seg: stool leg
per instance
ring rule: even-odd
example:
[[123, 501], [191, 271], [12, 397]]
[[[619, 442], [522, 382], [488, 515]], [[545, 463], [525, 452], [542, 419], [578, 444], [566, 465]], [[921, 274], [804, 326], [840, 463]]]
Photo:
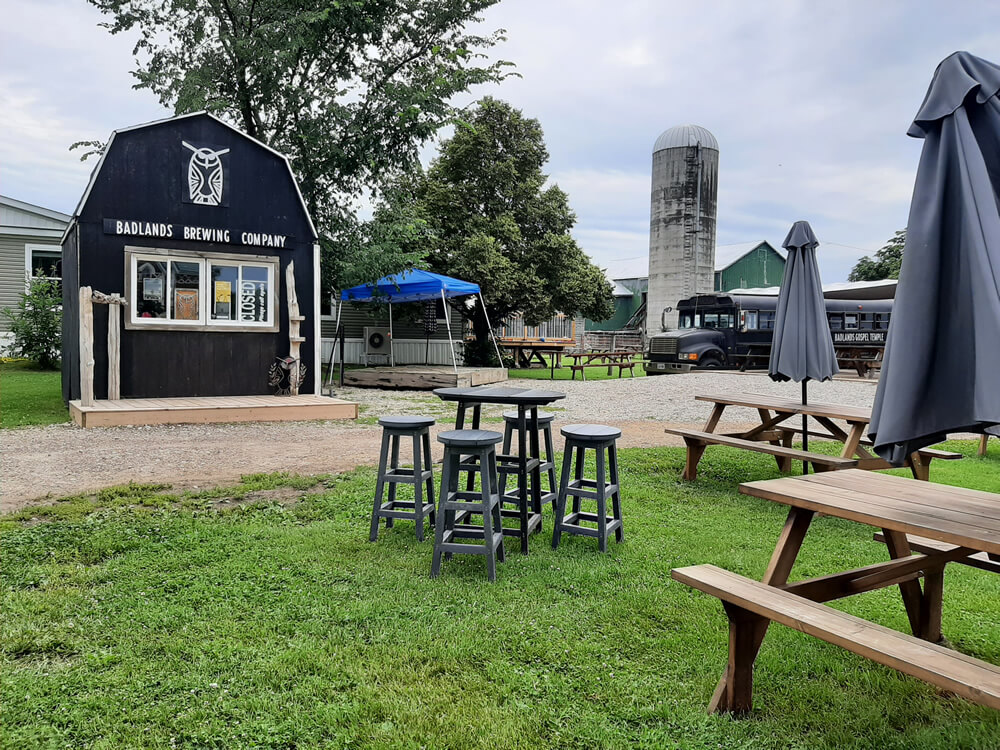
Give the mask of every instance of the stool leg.
[[568, 485], [573, 452], [572, 444], [567, 440], [564, 450], [564, 453], [561, 476], [558, 493], [555, 503], [555, 511], [554, 526], [552, 544], [553, 549], [557, 548], [560, 540], [567, 496], [566, 492]]
[[[510, 451], [512, 442], [513, 430], [513, 425], [509, 422], [505, 422], [504, 436], [501, 453], [504, 455], [510, 455]], [[499, 478], [499, 494], [502, 498], [506, 492], [507, 476], [506, 473]]]
[[596, 481], [598, 534], [600, 552], [607, 552], [606, 482], [605, 446], [597, 446], [596, 451], [596, 470], [597, 476]]
[[[541, 471], [540, 473], [540, 463], [530, 472], [531, 482], [532, 512], [541, 515], [542, 510]], [[539, 428], [537, 416], [537, 407], [532, 407], [530, 411], [530, 456], [541, 461], [541, 453], [539, 437]], [[541, 533], [542, 527], [540, 522], [537, 531]]]
[[555, 452], [553, 446], [553, 442], [550, 422], [544, 426], [544, 438], [546, 462], [552, 464], [547, 472], [548, 476], [549, 492], [555, 494], [557, 490], [555, 463]]
[[389, 434], [383, 431], [380, 453], [377, 482], [376, 486], [374, 504], [371, 521], [370, 536], [370, 541], [373, 542], [377, 541], [379, 521], [379, 512], [384, 494], [386, 466], [388, 457], [389, 439]]
[[528, 451], [527, 429], [525, 409], [519, 406], [518, 427], [518, 447], [519, 451], [518, 472], [518, 502], [521, 550], [522, 554], [528, 555], [529, 498], [528, 491], [528, 471], [526, 471]]
[[[452, 500], [453, 493], [458, 493], [461, 473], [460, 469], [462, 454], [458, 452], [453, 452], [448, 455], [447, 464], [450, 471], [446, 491], [442, 483], [442, 503]], [[457, 521], [457, 511], [453, 509], [448, 509], [442, 513], [445, 523], [445, 530], [451, 530], [455, 528]], [[444, 560], [449, 560], [453, 557], [451, 551], [444, 554]]]
[[[490, 510], [494, 522], [493, 529], [502, 533], [502, 521], [500, 495], [497, 493], [496, 501], [492, 506]], [[489, 468], [491, 480], [491, 487], [495, 489], [498, 485], [498, 474], [495, 450], [490, 452], [489, 456], [490, 462]], [[505, 562], [505, 550], [502, 535], [497, 550], [497, 555], [500, 562]]]
[[[581, 446], [577, 446], [576, 451], [575, 480], [579, 483], [584, 479], [585, 448]], [[572, 512], [577, 514], [581, 512], [581, 497], [574, 495], [573, 500]]]
[[619, 477], [617, 447], [616, 443], [612, 443], [609, 448], [610, 470], [610, 478], [616, 489], [612, 497], [613, 515], [619, 523], [615, 531], [616, 540], [619, 544], [624, 541], [623, 519], [621, 505], [621, 500], [620, 496], [621, 488]]
[[414, 511], [416, 527], [416, 538], [421, 543], [424, 539], [424, 520], [423, 483], [421, 479], [423, 468], [421, 457], [421, 435], [415, 434], [412, 439], [413, 466], [414, 478]]
[[448, 491], [451, 481], [451, 459], [448, 449], [446, 447], [442, 471], [442, 481], [440, 499], [442, 505], [437, 515], [435, 530], [435, 540], [432, 560], [431, 577], [437, 577], [440, 572], [442, 548], [448, 512], [443, 506], [449, 495]]
[[481, 477], [481, 495], [483, 506], [483, 512], [482, 516], [485, 554], [488, 577], [491, 582], [496, 581], [496, 565], [495, 550], [493, 546], [493, 524], [492, 501], [493, 491], [491, 471], [488, 465], [488, 451], [482, 451], [479, 455], [480, 464], [482, 468]]
[[433, 462], [431, 452], [431, 445], [430, 441], [429, 428], [426, 428], [422, 434], [422, 439], [424, 455], [424, 464], [427, 468], [429, 475], [426, 481], [426, 494], [428, 503], [432, 506], [429, 515], [429, 521], [433, 530], [436, 518], [435, 488], [433, 474]]
[[[400, 439], [399, 435], [392, 435], [391, 442], [392, 446], [391, 453], [390, 471], [399, 468], [399, 445]], [[389, 481], [388, 498], [391, 507], [394, 508], [396, 500], [397, 486], [395, 482]], [[386, 528], [392, 528], [394, 523], [394, 519], [390, 517], [386, 519]]]

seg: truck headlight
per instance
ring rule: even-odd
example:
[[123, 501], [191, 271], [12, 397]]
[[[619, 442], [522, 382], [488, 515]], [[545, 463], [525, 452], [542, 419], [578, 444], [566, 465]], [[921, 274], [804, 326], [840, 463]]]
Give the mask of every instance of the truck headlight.
[[681, 352], [678, 356], [679, 360], [697, 361], [699, 356], [698, 353], [692, 352]]

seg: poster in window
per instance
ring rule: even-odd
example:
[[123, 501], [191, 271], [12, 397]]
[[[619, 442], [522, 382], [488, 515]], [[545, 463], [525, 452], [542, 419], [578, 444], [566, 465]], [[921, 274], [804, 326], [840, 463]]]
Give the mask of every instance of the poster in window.
[[162, 302], [164, 298], [163, 287], [163, 277], [143, 278], [143, 300]]
[[179, 320], [199, 320], [198, 299], [199, 295], [198, 290], [192, 289], [177, 289], [174, 293], [174, 319]]

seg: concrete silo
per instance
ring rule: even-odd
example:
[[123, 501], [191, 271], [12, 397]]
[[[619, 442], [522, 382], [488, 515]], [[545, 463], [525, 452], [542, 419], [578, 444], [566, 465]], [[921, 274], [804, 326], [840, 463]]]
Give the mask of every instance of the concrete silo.
[[[677, 327], [677, 302], [700, 292], [712, 292], [713, 285], [716, 225], [719, 148], [715, 138], [707, 129], [694, 125], [684, 125], [668, 129], [657, 138], [653, 149], [647, 313], [647, 334]], [[666, 307], [674, 308], [668, 313], [663, 313]]]

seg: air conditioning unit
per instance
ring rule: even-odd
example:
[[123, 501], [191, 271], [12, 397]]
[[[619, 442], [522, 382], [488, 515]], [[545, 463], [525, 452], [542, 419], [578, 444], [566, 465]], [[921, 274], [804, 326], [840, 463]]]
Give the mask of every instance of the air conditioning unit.
[[384, 355], [388, 356], [390, 352], [390, 329], [381, 327], [366, 327], [364, 329], [365, 355]]

